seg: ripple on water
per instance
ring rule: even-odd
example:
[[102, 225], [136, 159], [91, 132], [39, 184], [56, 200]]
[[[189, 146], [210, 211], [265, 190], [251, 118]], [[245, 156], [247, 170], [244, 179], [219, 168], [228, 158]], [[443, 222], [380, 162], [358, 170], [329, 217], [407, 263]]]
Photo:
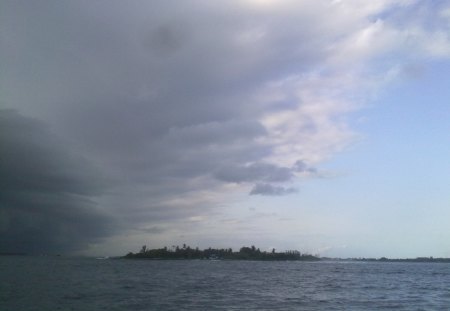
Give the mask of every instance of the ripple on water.
[[356, 263], [262, 262], [228, 261], [158, 261], [102, 260], [56, 258], [38, 258], [28, 257], [20, 258], [1, 258], [0, 283], [0, 310], [80, 310], [290, 310], [445, 310], [450, 304], [450, 264]]

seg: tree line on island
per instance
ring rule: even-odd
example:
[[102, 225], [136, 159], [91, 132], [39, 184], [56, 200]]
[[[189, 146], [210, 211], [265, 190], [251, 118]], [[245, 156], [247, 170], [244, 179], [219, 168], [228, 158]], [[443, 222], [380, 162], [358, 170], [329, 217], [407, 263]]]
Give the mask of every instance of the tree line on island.
[[171, 248], [166, 247], [155, 249], [149, 249], [144, 245], [138, 253], [129, 252], [124, 258], [129, 259], [198, 259], [221, 260], [299, 260], [312, 261], [319, 260], [318, 257], [308, 254], [301, 253], [295, 250], [291, 250], [283, 252], [278, 252], [274, 249], [268, 252], [266, 251], [262, 251], [254, 246], [248, 247], [241, 247], [239, 251], [235, 252], [230, 248], [220, 249], [210, 248], [201, 250], [197, 247], [193, 248], [183, 243], [183, 247], [175, 246]]

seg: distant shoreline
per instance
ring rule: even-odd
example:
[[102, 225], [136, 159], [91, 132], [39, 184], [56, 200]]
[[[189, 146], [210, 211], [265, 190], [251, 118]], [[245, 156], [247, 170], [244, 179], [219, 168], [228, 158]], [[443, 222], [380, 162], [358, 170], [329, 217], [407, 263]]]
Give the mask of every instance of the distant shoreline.
[[382, 263], [450, 263], [450, 258], [439, 258], [431, 260], [412, 258], [390, 259], [380, 260], [382, 259], [365, 259], [343, 258], [324, 258], [312, 256], [315, 258], [313, 259], [250, 259], [228, 258], [211, 259], [207, 258], [157, 258], [135, 257], [120, 256], [118, 257], [112, 257], [109, 259], [125, 259], [140, 260], [163, 261], [174, 261], [197, 260], [209, 260], [232, 261], [310, 261], [319, 262], [317, 261], [328, 262], [359, 262]]
[[[210, 248], [205, 250], [194, 249], [187, 247], [171, 250], [167, 248], [142, 250], [138, 253], [131, 252], [124, 256], [101, 257], [97, 256], [88, 257], [82, 256], [84, 258], [107, 259], [130, 259], [153, 260], [167, 261], [168, 260], [236, 260], [259, 261], [301, 261], [344, 262], [396, 263], [450, 263], [450, 258], [440, 257], [392, 258], [383, 257], [379, 258], [364, 258], [356, 257], [348, 258], [326, 257], [321, 257], [317, 255], [303, 254], [297, 251], [275, 252], [275, 249], [271, 252], [261, 251], [253, 247], [243, 247], [237, 252], [233, 252], [232, 249], [214, 249]], [[56, 254], [34, 254], [22, 252], [0, 252], [0, 257], [65, 257], [81, 257], [75, 256]]]
[[395, 258], [393, 259], [384, 257], [378, 258], [341, 258], [321, 257], [317, 255], [311, 255], [306, 253], [302, 253], [296, 250], [292, 250], [281, 252], [276, 252], [275, 248], [270, 251], [262, 251], [254, 246], [248, 247], [245, 246], [240, 248], [239, 251], [234, 251], [230, 248], [224, 249], [211, 248], [201, 250], [197, 247], [193, 248], [184, 244], [182, 247], [178, 246], [174, 246], [171, 248], [166, 247], [155, 249], [149, 249], [144, 245], [138, 253], [129, 252], [127, 255], [117, 258], [130, 259], [170, 260], [242, 260], [265, 261], [322, 261], [345, 262], [388, 262], [419, 263], [450, 263], [450, 258], [419, 257], [413, 258]]
[[450, 258], [438, 258], [428, 257], [406, 258], [396, 258], [392, 259], [384, 257], [378, 258], [338, 258], [320, 257], [320, 260], [325, 261], [332, 261], [336, 262], [336, 261], [359, 262], [399, 262], [422, 263], [450, 263]]
[[133, 253], [131, 252], [121, 258], [128, 259], [142, 259], [165, 260], [186, 260], [193, 259], [216, 260], [246, 260], [269, 261], [320, 261], [319, 257], [308, 254], [303, 254], [295, 250], [291, 250], [283, 252], [276, 252], [275, 248], [271, 252], [262, 251], [254, 246], [248, 247], [241, 247], [239, 251], [235, 252], [230, 248], [224, 249], [208, 248], [201, 251], [198, 247], [192, 248], [184, 244], [182, 247], [176, 246], [170, 248], [166, 247], [157, 249], [149, 249], [145, 246], [137, 253]]

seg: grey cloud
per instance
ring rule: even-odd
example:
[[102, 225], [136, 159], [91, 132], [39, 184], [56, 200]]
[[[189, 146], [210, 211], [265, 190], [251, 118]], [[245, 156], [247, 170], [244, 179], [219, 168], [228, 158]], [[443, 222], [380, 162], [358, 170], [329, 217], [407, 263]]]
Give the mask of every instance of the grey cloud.
[[166, 23], [168, 24], [163, 24], [148, 32], [147, 37], [144, 36], [142, 42], [144, 47], [148, 49], [160, 57], [169, 57], [178, 50], [186, 43], [187, 37], [185, 28], [181, 25]]
[[164, 232], [165, 230], [164, 228], [156, 226], [152, 226], [154, 227], [144, 228], [143, 228], [139, 230], [146, 233], [155, 234], [159, 234]]
[[294, 177], [290, 168], [282, 167], [273, 164], [263, 163], [254, 163], [254, 164], [243, 166], [238, 166], [224, 167], [215, 173], [215, 177], [220, 180], [227, 182], [237, 183], [248, 182], [262, 181], [271, 182], [285, 182], [290, 180]]
[[318, 169], [311, 167], [301, 160], [297, 160], [292, 167], [283, 167], [267, 163], [254, 163], [249, 165], [237, 166], [225, 166], [215, 172], [214, 177], [219, 180], [231, 183], [258, 182], [269, 183], [281, 183], [291, 181], [294, 177], [296, 173], [303, 173], [316, 174]]
[[212, 122], [190, 126], [182, 128], [171, 128], [167, 136], [170, 141], [179, 144], [188, 144], [192, 146], [210, 144], [229, 144], [240, 141], [248, 141], [263, 136], [266, 132], [265, 128], [258, 122], [254, 120], [244, 120], [240, 121], [236, 120], [230, 120], [222, 122]]
[[305, 173], [317, 174], [317, 169], [308, 165], [302, 160], [297, 160], [294, 165], [292, 169], [293, 169], [293, 171], [300, 173]]
[[85, 247], [87, 243], [97, 240], [114, 232], [113, 220], [98, 209], [95, 200], [108, 186], [97, 170], [82, 159], [71, 154], [43, 124], [33, 119], [24, 117], [11, 110], [0, 110], [0, 148], [1, 152], [0, 171], [0, 252], [21, 252], [72, 251]]
[[[47, 231], [41, 234], [42, 245], [62, 247], [56, 238], [63, 229], [61, 225], [76, 229], [77, 223], [91, 226], [84, 238], [74, 238], [73, 249], [92, 239], [114, 234], [123, 229], [109, 227], [109, 221], [98, 210], [103, 210], [121, 220], [121, 228], [133, 229], [135, 225], [154, 225], [161, 221], [179, 220], [201, 212], [211, 213], [215, 205], [209, 202], [166, 203], [172, 199], [211, 190], [223, 183], [257, 183], [252, 194], [284, 193], [290, 190], [268, 184], [290, 182], [295, 174], [312, 170], [299, 163], [290, 168], [264, 162], [277, 147], [266, 139], [269, 133], [261, 121], [269, 113], [294, 110], [301, 104], [292, 89], [287, 97], [262, 100], [256, 95], [268, 83], [304, 72], [320, 63], [329, 50], [321, 46], [329, 36], [318, 23], [311, 23], [310, 12], [300, 11], [281, 16], [276, 13], [271, 17], [243, 7], [237, 9], [227, 1], [155, 1], [133, 2], [113, 1], [49, 1], [9, 1], [2, 6], [0, 21], [2, 44], [2, 105], [16, 109], [23, 114], [43, 121], [64, 140], [58, 142], [41, 123], [27, 118], [10, 115], [17, 129], [7, 133], [9, 155], [2, 169], [8, 178], [3, 180], [11, 208], [3, 209], [7, 216], [23, 223], [19, 228], [28, 228], [32, 225], [25, 222], [34, 210], [40, 215]], [[23, 191], [29, 191], [30, 204], [15, 201]], [[66, 222], [67, 211], [80, 219], [72, 224]], [[66, 202], [67, 209], [57, 209], [58, 202]], [[42, 204], [33, 203], [33, 195], [39, 196]], [[25, 154], [34, 154], [33, 160], [26, 158]], [[22, 159], [20, 167], [13, 158]]]
[[289, 194], [297, 192], [298, 191], [294, 188], [288, 188], [280, 186], [275, 186], [270, 184], [262, 183], [257, 183], [250, 192], [250, 195], [254, 195], [273, 196], [280, 196]]
[[98, 195], [104, 187], [105, 180], [101, 178], [99, 171], [89, 166], [86, 160], [71, 153], [65, 149], [64, 143], [56, 138], [45, 125], [34, 119], [24, 117], [12, 110], [0, 110], [0, 130], [2, 157], [0, 166], [2, 170], [2, 181], [1, 185], [3, 190], [18, 189], [25, 191], [34, 191], [42, 193], [71, 193], [79, 195]]

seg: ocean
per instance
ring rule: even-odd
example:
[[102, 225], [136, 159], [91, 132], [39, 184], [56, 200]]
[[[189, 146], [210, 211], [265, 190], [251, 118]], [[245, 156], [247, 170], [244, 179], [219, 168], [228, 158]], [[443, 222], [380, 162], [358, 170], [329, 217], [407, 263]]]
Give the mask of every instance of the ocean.
[[450, 310], [450, 263], [335, 262], [312, 262], [290, 261], [283, 262], [186, 260], [171, 261], [143, 260], [123, 260], [83, 258], [12, 256], [2, 256], [0, 260], [0, 311], [63, 310], [274, 310]]

